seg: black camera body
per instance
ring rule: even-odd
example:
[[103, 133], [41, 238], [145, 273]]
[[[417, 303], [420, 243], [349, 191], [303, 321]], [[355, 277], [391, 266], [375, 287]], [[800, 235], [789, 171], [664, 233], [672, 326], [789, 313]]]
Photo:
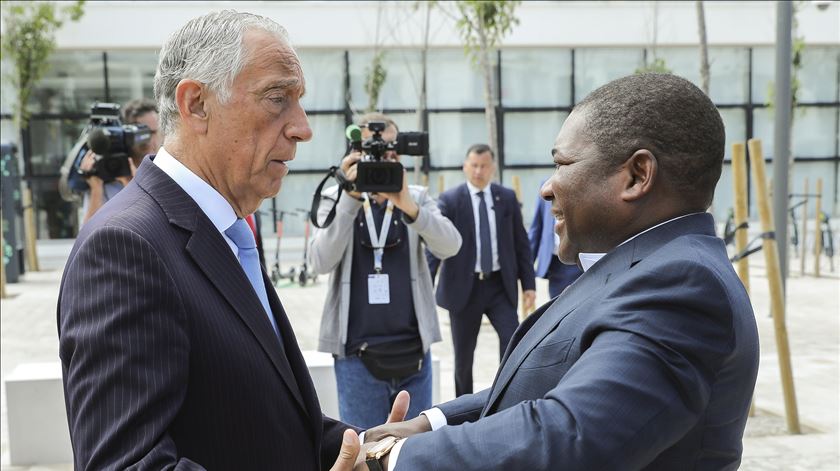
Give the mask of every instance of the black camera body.
[[87, 147], [97, 155], [93, 168], [87, 175], [94, 175], [100, 178], [106, 183], [110, 182], [121, 176], [131, 176], [129, 161], [131, 151], [134, 146], [145, 144], [151, 139], [151, 131], [147, 125], [123, 124], [120, 119], [119, 105], [110, 103], [97, 103], [92, 106], [89, 126], [86, 139]]
[[355, 150], [364, 152], [364, 157], [357, 165], [357, 174], [355, 182], [349, 182], [345, 189], [349, 191], [379, 193], [394, 193], [402, 191], [404, 168], [402, 163], [384, 160], [386, 152], [394, 152], [399, 155], [421, 156], [428, 154], [428, 132], [399, 132], [395, 142], [385, 142], [381, 135], [387, 126], [384, 122], [372, 121], [367, 124], [367, 129], [374, 134], [368, 139], [362, 142], [360, 131], [356, 140], [351, 137], [351, 146]]

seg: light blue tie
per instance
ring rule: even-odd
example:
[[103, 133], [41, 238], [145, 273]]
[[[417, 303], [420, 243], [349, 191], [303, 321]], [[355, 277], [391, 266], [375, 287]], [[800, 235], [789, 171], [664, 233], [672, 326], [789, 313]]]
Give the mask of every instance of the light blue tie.
[[260, 301], [276, 334], [280, 337], [278, 328], [269, 304], [261, 270], [258, 253], [253, 233], [247, 223], [244, 219], [239, 218], [224, 232], [234, 243], [237, 247], [239, 252], [238, 255], [240, 263], [256, 294]]

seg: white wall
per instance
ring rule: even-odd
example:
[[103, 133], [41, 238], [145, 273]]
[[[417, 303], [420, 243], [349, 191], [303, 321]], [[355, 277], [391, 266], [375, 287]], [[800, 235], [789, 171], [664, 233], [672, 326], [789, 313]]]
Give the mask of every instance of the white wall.
[[[131, 2], [122, 1], [106, 2], [86, 2], [84, 16], [79, 23], [68, 23], [57, 35], [58, 47], [62, 49], [130, 49], [159, 47], [170, 34], [191, 18], [216, 9], [231, 8], [272, 17], [288, 29], [293, 43], [298, 47], [364, 47], [375, 43], [377, 14], [382, 13], [382, 35], [391, 46], [421, 46], [425, 12], [422, 6], [415, 12], [412, 2], [339, 2], [317, 1], [304, 2], [216, 1], [197, 2], [153, 1]], [[655, 16], [658, 27], [658, 43], [664, 45], [692, 45], [698, 41], [695, 1], [660, 2], [657, 8], [649, 1], [526, 2], [515, 12], [521, 22], [503, 44], [507, 46], [616, 46], [645, 45], [651, 43]], [[713, 45], [769, 45], [775, 42], [775, 2], [763, 1], [705, 2], [709, 43]], [[805, 2], [798, 16], [801, 33], [808, 44], [840, 44], [840, 4], [833, 2], [823, 12], [812, 2]], [[461, 43], [451, 17], [434, 9], [431, 18], [430, 41], [432, 46], [459, 47]], [[125, 32], [134, 25], [145, 25], [145, 29], [129, 35]], [[453, 5], [443, 2], [443, 8], [453, 11]]]

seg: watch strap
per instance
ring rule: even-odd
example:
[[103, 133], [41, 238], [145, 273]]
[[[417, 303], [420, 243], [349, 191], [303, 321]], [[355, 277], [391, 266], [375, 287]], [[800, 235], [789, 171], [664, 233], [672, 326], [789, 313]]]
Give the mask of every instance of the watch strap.
[[366, 464], [369, 470], [370, 471], [384, 471], [379, 460], [375, 458], [370, 458], [366, 460]]

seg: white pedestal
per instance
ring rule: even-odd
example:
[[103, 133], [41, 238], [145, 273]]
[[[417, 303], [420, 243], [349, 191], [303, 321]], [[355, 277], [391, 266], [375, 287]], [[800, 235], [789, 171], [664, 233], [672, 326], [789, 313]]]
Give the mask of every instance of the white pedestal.
[[5, 379], [7, 414], [9, 457], [11, 465], [27, 465], [57, 463], [69, 463], [73, 461], [63, 393], [60, 362], [38, 363], [20, 365]]
[[339, 412], [336, 381], [334, 371], [334, 360], [331, 354], [314, 351], [303, 351], [302, 353], [317, 393], [322, 412], [329, 417], [339, 419]]
[[[73, 461], [62, 386], [61, 367], [59, 362], [20, 364], [5, 380], [7, 407], [9, 459], [12, 466], [58, 463], [69, 463]], [[323, 413], [334, 418], [339, 418], [338, 400], [333, 357], [329, 354], [313, 351], [304, 351], [303, 355], [313, 381]], [[440, 397], [440, 360], [432, 356], [433, 380], [433, 404], [438, 404]]]

